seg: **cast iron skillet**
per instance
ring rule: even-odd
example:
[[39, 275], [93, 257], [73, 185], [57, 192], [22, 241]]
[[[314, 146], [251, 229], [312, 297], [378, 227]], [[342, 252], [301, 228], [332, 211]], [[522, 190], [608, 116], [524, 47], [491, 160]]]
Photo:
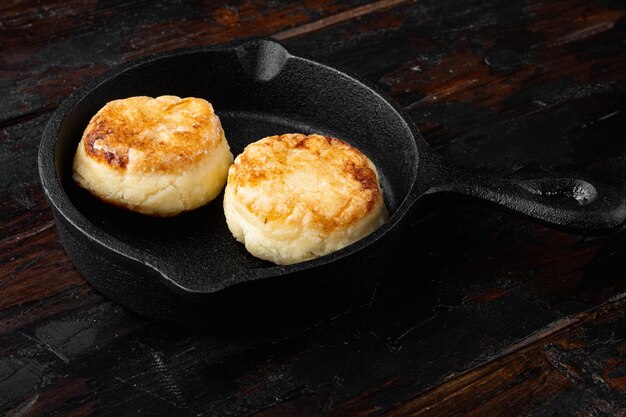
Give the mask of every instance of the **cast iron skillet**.
[[[473, 196], [545, 223], [577, 233], [604, 232], [621, 224], [626, 217], [625, 197], [611, 188], [570, 177], [511, 179], [471, 173], [445, 165], [428, 146], [412, 122], [393, 101], [362, 80], [316, 62], [292, 54], [272, 39], [254, 38], [222, 46], [185, 49], [162, 53], [116, 67], [73, 92], [55, 111], [45, 129], [39, 151], [39, 168], [42, 184], [55, 217], [66, 252], [86, 279], [102, 292], [125, 306], [148, 316], [195, 325], [218, 322], [234, 316], [271, 318], [294, 315], [299, 310], [331, 311], [349, 301], [367, 299], [399, 233], [419, 199], [428, 194], [450, 192]], [[319, 133], [347, 140], [371, 158], [379, 169], [390, 218], [381, 228], [351, 246], [321, 258], [288, 266], [277, 266], [250, 256], [228, 231], [223, 214], [221, 197], [203, 208], [169, 219], [152, 219], [101, 204], [75, 185], [71, 178], [72, 157], [88, 121], [107, 101], [139, 95], [157, 96], [166, 94], [201, 97], [211, 101], [222, 121], [231, 149], [236, 156], [247, 144], [268, 135], [292, 132]], [[271, 310], [278, 315], [265, 316]]]

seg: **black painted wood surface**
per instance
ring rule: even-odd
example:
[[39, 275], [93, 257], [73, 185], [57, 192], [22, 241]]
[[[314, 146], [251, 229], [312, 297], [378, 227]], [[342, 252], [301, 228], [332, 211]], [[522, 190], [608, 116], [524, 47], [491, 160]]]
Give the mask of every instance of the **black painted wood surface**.
[[623, 188], [626, 181], [626, 4], [610, 0], [499, 1], [383, 0], [377, 2], [317, 0], [296, 2], [247, 0], [242, 2], [5, 1], [0, 6], [0, 412], [9, 416], [243, 415], [274, 416], [453, 416], [626, 416], [626, 232], [591, 239], [558, 232], [466, 200], [438, 199], [425, 204], [404, 239], [370, 303], [316, 323], [286, 328], [190, 330], [163, 325], [140, 317], [103, 298], [83, 280], [64, 253], [37, 179], [36, 154], [40, 134], [52, 110], [77, 86], [114, 65], [160, 50], [222, 42], [249, 35], [272, 35], [302, 53], [361, 74], [391, 94], [408, 111], [430, 144], [458, 165], [510, 174], [549, 171], [586, 173]]

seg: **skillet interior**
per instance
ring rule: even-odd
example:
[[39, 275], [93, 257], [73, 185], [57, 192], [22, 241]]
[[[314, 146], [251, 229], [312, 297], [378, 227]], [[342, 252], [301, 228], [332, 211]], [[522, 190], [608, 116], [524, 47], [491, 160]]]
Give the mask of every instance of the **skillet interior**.
[[360, 82], [338, 71], [305, 59], [291, 56], [277, 42], [256, 40], [241, 45], [217, 49], [209, 48], [179, 51], [146, 60], [139, 64], [114, 71], [101, 82], [92, 83], [76, 93], [74, 106], [56, 116], [64, 118], [58, 133], [56, 147], [56, 168], [62, 187], [74, 208], [86, 218], [87, 224], [140, 254], [141, 260], [155, 267], [182, 289], [191, 292], [212, 292], [253, 277], [279, 275], [313, 267], [320, 263], [351, 253], [377, 238], [372, 235], [337, 253], [315, 260], [286, 267], [277, 266], [253, 257], [230, 234], [224, 219], [221, 196], [203, 208], [170, 219], [157, 219], [135, 214], [103, 204], [78, 187], [71, 178], [72, 158], [83, 131], [93, 115], [108, 101], [138, 95], [158, 96], [166, 94], [201, 97], [211, 101], [221, 119], [233, 154], [238, 155], [246, 145], [267, 135], [291, 132], [320, 133], [337, 137], [354, 145], [374, 161], [381, 175], [386, 203], [392, 215], [390, 221], [377, 232], [379, 236], [396, 223], [416, 176], [418, 153], [413, 131], [394, 107], [374, 91]]

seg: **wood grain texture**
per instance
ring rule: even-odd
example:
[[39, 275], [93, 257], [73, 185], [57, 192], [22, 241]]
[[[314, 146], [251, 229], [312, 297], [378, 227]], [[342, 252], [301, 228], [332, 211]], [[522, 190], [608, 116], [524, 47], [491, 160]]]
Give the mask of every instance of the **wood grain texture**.
[[248, 0], [186, 3], [133, 1], [5, 1], [0, 6], [0, 315], [0, 414], [10, 416], [124, 416], [128, 415], [387, 416], [618, 416], [626, 414], [626, 231], [599, 238], [579, 237], [555, 231], [469, 201], [446, 197], [426, 201], [402, 241], [372, 303], [305, 327], [289, 328], [191, 330], [166, 326], [141, 318], [101, 296], [85, 282], [64, 253], [37, 178], [36, 155], [40, 135], [51, 112], [71, 90], [114, 65], [161, 50], [224, 42], [247, 35], [274, 35], [290, 48], [361, 75], [385, 90], [405, 108], [431, 145], [457, 165], [507, 174], [537, 173], [546, 170], [585, 173], [626, 188], [626, 83], [626, 7], [612, 0], [490, 1], [356, 1], [306, 0], [299, 2]]

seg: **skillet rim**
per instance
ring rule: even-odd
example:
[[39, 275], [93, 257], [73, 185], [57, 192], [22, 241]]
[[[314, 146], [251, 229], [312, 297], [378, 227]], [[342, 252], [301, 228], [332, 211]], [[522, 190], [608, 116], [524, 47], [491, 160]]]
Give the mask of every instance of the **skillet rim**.
[[[57, 215], [70, 224], [73, 229], [79, 232], [92, 242], [106, 250], [149, 268], [158, 274], [161, 281], [178, 293], [191, 294], [210, 294], [257, 279], [284, 276], [321, 267], [347, 257], [352, 256], [398, 229], [415, 203], [428, 187], [424, 185], [427, 181], [425, 176], [420, 180], [425, 163], [428, 146], [412, 120], [400, 106], [390, 97], [373, 84], [350, 71], [330, 66], [305, 56], [292, 54], [281, 42], [269, 37], [248, 37], [221, 44], [181, 48], [159, 52], [140, 58], [116, 65], [108, 70], [90, 79], [68, 95], [51, 115], [43, 131], [38, 154], [38, 170], [46, 199]], [[413, 169], [414, 176], [411, 185], [395, 211], [378, 229], [351, 245], [321, 257], [289, 265], [277, 265], [261, 268], [254, 268], [232, 274], [220, 285], [211, 290], [188, 288], [180, 283], [159, 267], [145, 251], [115, 237], [93, 223], [74, 205], [65, 190], [57, 173], [56, 158], [56, 150], [59, 132], [67, 117], [85, 97], [112, 78], [134, 68], [154, 62], [161, 59], [220, 50], [230, 50], [260, 42], [269, 42], [277, 44], [285, 50], [287, 59], [295, 59], [303, 61], [307, 64], [323, 68], [355, 82], [371, 92], [395, 111], [413, 137], [416, 159]]]

